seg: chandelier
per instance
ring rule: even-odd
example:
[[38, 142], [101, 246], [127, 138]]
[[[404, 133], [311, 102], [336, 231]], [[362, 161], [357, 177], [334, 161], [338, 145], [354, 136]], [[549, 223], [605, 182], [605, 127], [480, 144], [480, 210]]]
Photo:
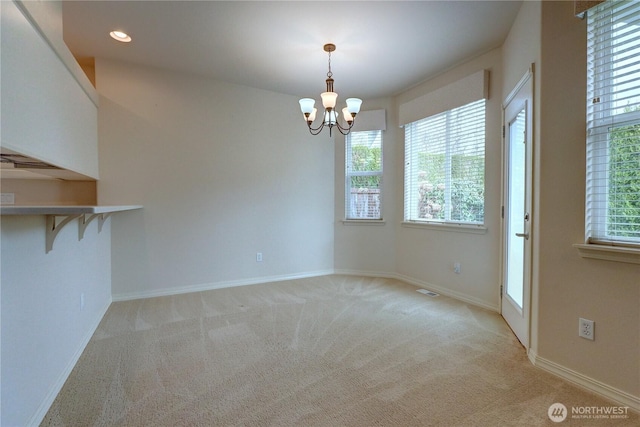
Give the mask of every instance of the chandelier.
[[304, 98], [299, 101], [300, 107], [310, 131], [311, 135], [318, 135], [326, 125], [329, 129], [329, 133], [331, 137], [332, 130], [335, 126], [343, 135], [349, 134], [354, 123], [356, 116], [360, 109], [363, 100], [356, 98], [350, 98], [346, 99], [347, 106], [342, 109], [343, 116], [346, 126], [341, 125], [338, 121], [339, 113], [337, 114], [335, 108], [338, 94], [333, 91], [333, 87], [334, 79], [332, 78], [331, 63], [331, 52], [336, 50], [335, 44], [324, 44], [324, 51], [328, 53], [328, 70], [326, 82], [326, 92], [321, 94], [322, 101], [324, 108], [323, 120], [318, 127], [313, 128], [312, 125], [316, 117], [317, 108], [314, 108], [315, 100], [310, 98]]

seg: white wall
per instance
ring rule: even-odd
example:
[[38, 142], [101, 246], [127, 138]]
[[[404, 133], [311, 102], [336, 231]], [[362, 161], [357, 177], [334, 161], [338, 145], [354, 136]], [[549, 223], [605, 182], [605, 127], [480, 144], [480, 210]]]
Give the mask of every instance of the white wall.
[[[509, 91], [533, 61], [536, 65], [534, 129], [534, 241], [532, 294], [531, 359], [538, 365], [620, 401], [639, 407], [640, 397], [640, 266], [609, 261], [582, 259], [572, 244], [584, 242], [586, 90], [586, 22], [574, 17], [572, 2], [524, 2], [503, 48], [504, 74], [504, 92]], [[590, 341], [578, 337], [577, 326], [579, 316], [596, 321], [596, 340]]]
[[[572, 244], [584, 242], [586, 107], [586, 22], [573, 17], [572, 2], [542, 2], [541, 27], [541, 58], [539, 94], [540, 114], [538, 198], [539, 202], [538, 229], [539, 234], [537, 287], [539, 301], [537, 354], [542, 361], [549, 361], [581, 374], [590, 382], [605, 389], [612, 388], [615, 393], [629, 393], [636, 409], [640, 409], [640, 265], [581, 258]], [[577, 327], [579, 317], [595, 320], [595, 342], [578, 338]]]
[[[485, 225], [487, 229], [486, 234], [474, 234], [450, 231], [410, 228], [403, 226], [397, 228], [397, 237], [396, 253], [397, 271], [402, 277], [427, 287], [494, 310], [498, 310], [499, 292], [500, 254], [501, 146], [502, 57], [500, 49], [494, 49], [399, 95], [396, 99], [397, 106], [484, 69], [490, 71], [489, 98], [486, 105], [485, 194]], [[404, 154], [404, 135], [401, 128], [395, 146], [398, 171], [397, 179], [396, 208], [397, 222], [403, 219], [402, 175]], [[454, 262], [461, 262], [462, 273], [456, 275], [453, 271]], [[397, 119], [390, 127], [398, 127]]]
[[[291, 96], [175, 73], [98, 59], [96, 63], [97, 88], [101, 96], [99, 116], [100, 180], [98, 184], [99, 204], [143, 204], [144, 210], [117, 215], [113, 228], [113, 290], [115, 298], [133, 297], [298, 276], [328, 273], [333, 269], [334, 143], [325, 137], [311, 137], [300, 115], [297, 99]], [[256, 262], [257, 251], [263, 252], [263, 263]]]
[[[0, 424], [4, 426], [22, 426], [39, 424], [70, 372], [111, 301], [110, 220], [106, 221], [100, 234], [97, 229], [97, 220], [88, 225], [83, 241], [79, 241], [77, 220], [62, 228], [55, 241], [52, 252], [45, 253], [45, 215], [31, 216], [1, 216], [1, 223], [1, 409]], [[84, 294], [84, 309], [80, 308], [81, 294]]]

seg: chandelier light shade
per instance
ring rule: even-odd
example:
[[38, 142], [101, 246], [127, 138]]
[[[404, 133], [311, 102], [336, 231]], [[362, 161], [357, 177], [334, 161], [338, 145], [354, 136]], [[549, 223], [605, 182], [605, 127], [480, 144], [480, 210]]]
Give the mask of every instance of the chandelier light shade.
[[316, 136], [321, 132], [323, 128], [328, 127], [330, 136], [334, 127], [338, 129], [344, 136], [351, 132], [356, 116], [360, 110], [362, 100], [357, 98], [350, 98], [346, 99], [346, 107], [342, 109], [343, 118], [346, 125], [342, 126], [339, 122], [339, 113], [336, 113], [336, 106], [338, 94], [334, 91], [333, 87], [334, 79], [332, 78], [331, 63], [331, 52], [336, 50], [335, 44], [324, 44], [324, 51], [328, 53], [329, 58], [328, 63], [328, 70], [326, 82], [326, 92], [321, 93], [321, 97], [324, 110], [321, 123], [315, 129], [313, 126], [317, 113], [317, 108], [315, 108], [315, 100], [311, 98], [303, 98], [299, 100], [300, 107], [311, 134]]

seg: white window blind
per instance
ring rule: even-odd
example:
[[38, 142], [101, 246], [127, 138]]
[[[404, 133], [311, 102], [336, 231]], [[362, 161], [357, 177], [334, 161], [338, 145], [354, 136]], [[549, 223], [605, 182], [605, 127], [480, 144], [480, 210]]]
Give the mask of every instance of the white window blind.
[[640, 1], [608, 1], [588, 10], [588, 94], [587, 117], [587, 174], [586, 237], [588, 243], [618, 244], [635, 246], [640, 244]]
[[345, 219], [368, 219], [375, 220], [382, 219], [381, 208], [382, 166], [382, 130], [369, 130], [371, 131], [351, 132], [345, 139], [346, 159]]
[[405, 221], [431, 221], [462, 224], [484, 224], [485, 122], [485, 99], [477, 101], [405, 125]]

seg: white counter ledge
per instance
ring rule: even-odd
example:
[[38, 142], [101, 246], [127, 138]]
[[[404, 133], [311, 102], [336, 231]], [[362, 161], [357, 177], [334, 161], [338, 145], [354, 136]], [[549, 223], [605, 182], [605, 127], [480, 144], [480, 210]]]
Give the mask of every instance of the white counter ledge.
[[23, 206], [0, 206], [0, 215], [51, 215], [62, 216], [88, 214], [105, 214], [123, 211], [140, 209], [144, 206], [138, 205], [91, 206], [81, 205], [56, 205], [42, 206], [38, 205], [30, 206], [27, 205]]
[[[75, 219], [79, 219], [78, 240], [82, 240], [87, 226], [93, 219], [98, 218], [98, 233], [102, 230], [103, 223], [110, 215], [119, 212], [142, 209], [142, 205], [106, 205], [100, 206], [78, 205], [55, 205], [45, 206], [41, 205], [7, 206], [0, 206], [0, 215], [6, 216], [15, 215], [46, 215], [46, 253], [52, 250], [54, 241], [59, 231], [67, 224]], [[57, 223], [57, 217], [65, 217]]]

